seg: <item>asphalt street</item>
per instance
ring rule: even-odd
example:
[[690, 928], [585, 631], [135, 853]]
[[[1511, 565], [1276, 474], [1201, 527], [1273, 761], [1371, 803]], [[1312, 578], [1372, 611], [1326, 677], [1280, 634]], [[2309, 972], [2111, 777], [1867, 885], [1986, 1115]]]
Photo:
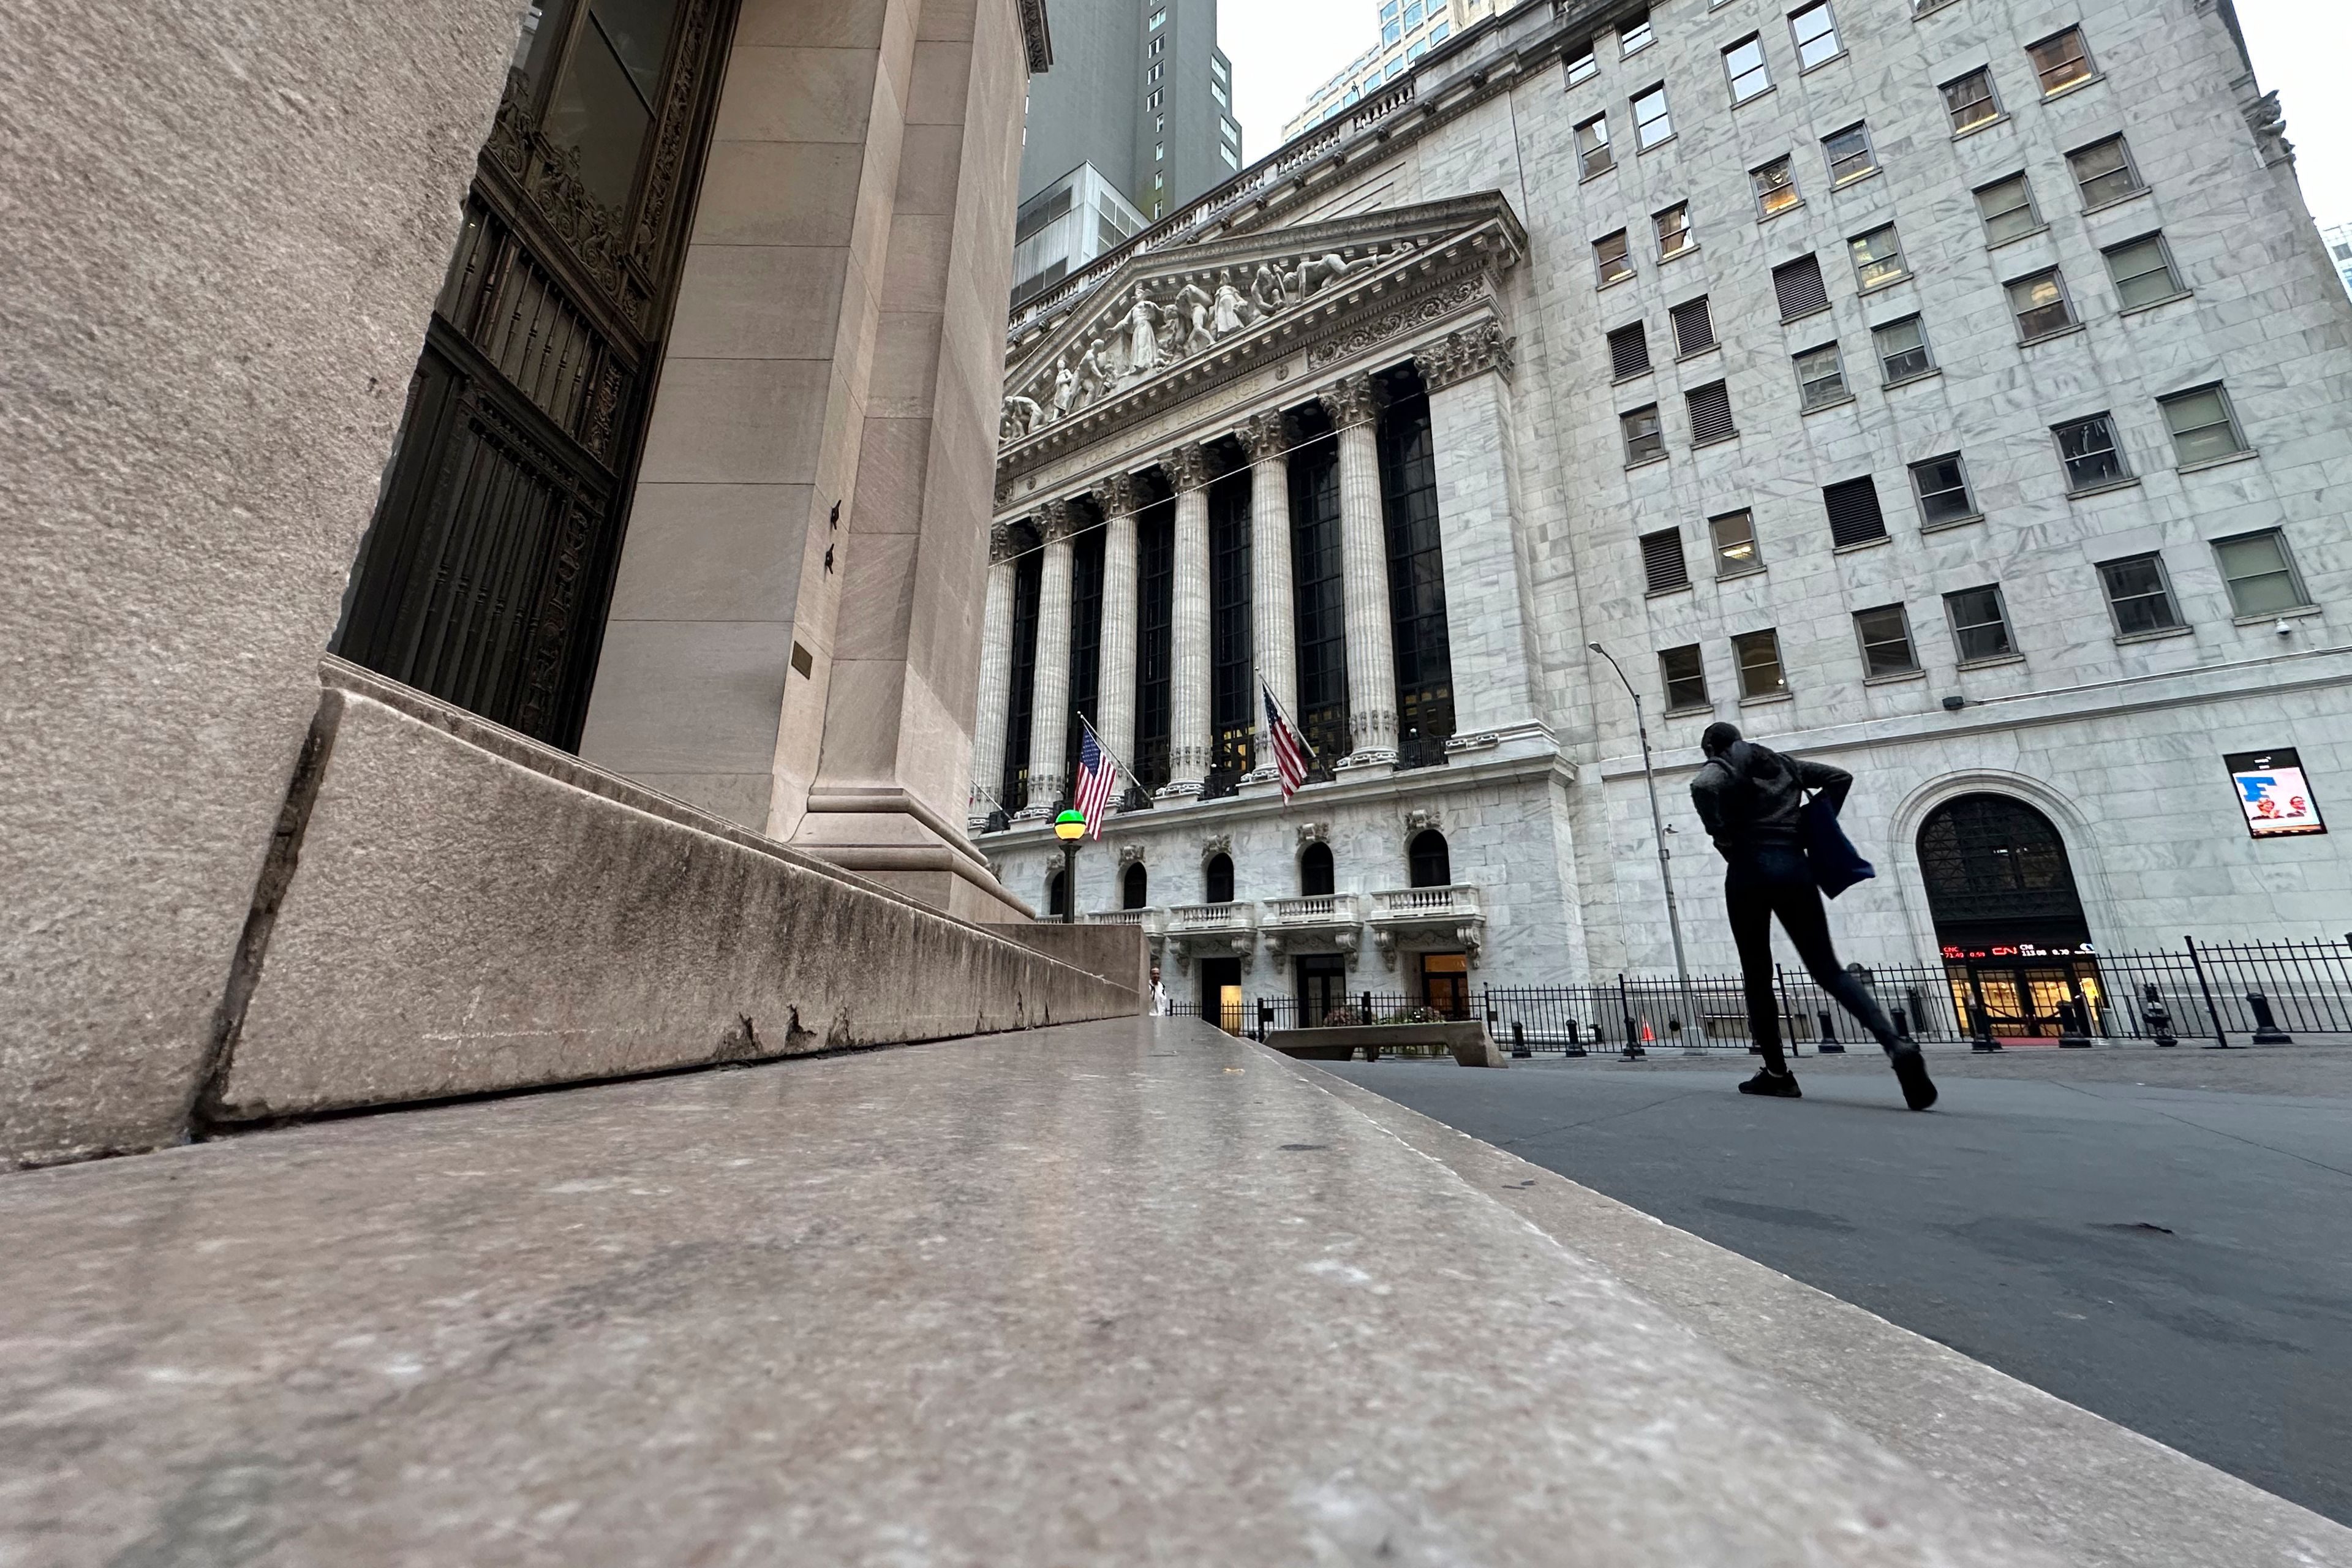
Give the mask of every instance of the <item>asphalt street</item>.
[[1800, 1061], [1802, 1101], [1758, 1100], [1733, 1092], [1749, 1060], [1517, 1061], [1505, 1072], [1415, 1061], [1321, 1065], [1402, 1104], [1837, 1296], [2315, 1510], [2352, 1524], [2352, 1094], [2340, 1047], [2315, 1053], [2019, 1052], [2008, 1059], [1931, 1055], [1944, 1098], [1934, 1112], [1909, 1113], [1877, 1055]]

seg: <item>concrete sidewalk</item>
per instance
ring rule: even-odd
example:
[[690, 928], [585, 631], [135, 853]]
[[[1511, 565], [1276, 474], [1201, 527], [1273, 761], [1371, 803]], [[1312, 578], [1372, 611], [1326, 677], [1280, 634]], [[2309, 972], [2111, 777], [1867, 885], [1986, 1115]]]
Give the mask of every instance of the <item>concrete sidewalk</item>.
[[[2042, 1547], [2139, 1495], [2139, 1466], [2242, 1548], [2106, 1561], [2352, 1563], [2347, 1533], [2134, 1437], [2126, 1476], [2100, 1478], [2102, 1423], [2060, 1424], [2097, 1496], [2053, 1524], [2030, 1495], [2002, 1521], [1969, 1496], [1982, 1477], [1925, 1474], [1891, 1412], [1874, 1437], [1761, 1371], [1737, 1328], [1738, 1292], [1811, 1291], [1643, 1219], [1644, 1237], [1682, 1259], [1732, 1354], [1690, 1326], [1705, 1315], [1633, 1292], [1570, 1234], [1597, 1213], [1596, 1244], [1631, 1222], [1557, 1177], [1508, 1194], [1491, 1178], [1518, 1163], [1202, 1026], [1146, 1019], [332, 1121], [136, 1158], [0, 1178], [0, 1564], [72, 1564], [1137, 1563], [2044, 1565], [2079, 1557]], [[2009, 1436], [2021, 1385], [1975, 1368], [2007, 1393], [1969, 1417]], [[1866, 1380], [1808, 1388], [1830, 1406], [1884, 1398]], [[1959, 1357], [1929, 1401], [1984, 1399]]]

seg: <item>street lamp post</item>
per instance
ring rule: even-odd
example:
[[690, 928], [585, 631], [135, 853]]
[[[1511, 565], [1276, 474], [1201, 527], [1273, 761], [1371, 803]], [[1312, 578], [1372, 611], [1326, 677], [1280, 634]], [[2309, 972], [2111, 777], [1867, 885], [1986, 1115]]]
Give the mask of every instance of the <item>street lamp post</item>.
[[1062, 844], [1064, 860], [1063, 889], [1064, 900], [1063, 923], [1074, 923], [1076, 897], [1075, 868], [1079, 845], [1087, 831], [1087, 818], [1076, 810], [1065, 810], [1055, 819], [1054, 830]]
[[1658, 797], [1642, 700], [1616, 659], [1598, 642], [1587, 646], [1609, 663], [1632, 699], [1635, 712], [1645, 780], [1679, 984], [1688, 1027], [1699, 1037], [1706, 1033], [1694, 1004], [1664, 826]]

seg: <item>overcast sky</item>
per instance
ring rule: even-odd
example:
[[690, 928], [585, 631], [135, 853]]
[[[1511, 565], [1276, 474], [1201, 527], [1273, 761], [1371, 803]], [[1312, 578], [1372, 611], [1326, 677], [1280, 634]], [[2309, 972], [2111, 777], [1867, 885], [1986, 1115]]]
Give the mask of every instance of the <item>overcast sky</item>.
[[[2299, 152], [2298, 170], [2309, 206], [2323, 222], [2352, 221], [2352, 97], [2343, 73], [2352, 56], [2352, 0], [2236, 0], [2263, 86], [2281, 92], [2289, 137]], [[1287, 120], [1298, 111], [1309, 92], [1374, 42], [1377, 0], [1224, 0], [1220, 8], [1220, 39], [1234, 63], [1237, 113], [1244, 132], [1246, 159], [1253, 160], [1273, 150]]]

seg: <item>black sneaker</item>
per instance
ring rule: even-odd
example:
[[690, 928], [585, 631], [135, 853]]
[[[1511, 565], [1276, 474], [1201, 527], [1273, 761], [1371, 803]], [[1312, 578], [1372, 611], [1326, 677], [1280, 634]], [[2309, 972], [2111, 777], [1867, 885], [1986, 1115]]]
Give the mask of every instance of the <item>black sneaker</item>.
[[1928, 1074], [1922, 1053], [1916, 1044], [1904, 1043], [1899, 1045], [1887, 1054], [1901, 1086], [1906, 1104], [1915, 1111], [1927, 1110], [1937, 1102], [1938, 1093]]
[[1792, 1072], [1785, 1070], [1775, 1073], [1767, 1068], [1738, 1085], [1739, 1093], [1773, 1098], [1801, 1099], [1801, 1093]]

